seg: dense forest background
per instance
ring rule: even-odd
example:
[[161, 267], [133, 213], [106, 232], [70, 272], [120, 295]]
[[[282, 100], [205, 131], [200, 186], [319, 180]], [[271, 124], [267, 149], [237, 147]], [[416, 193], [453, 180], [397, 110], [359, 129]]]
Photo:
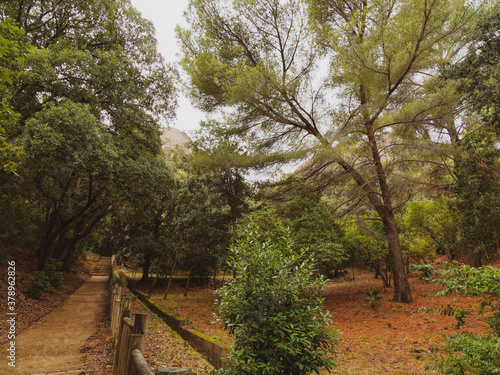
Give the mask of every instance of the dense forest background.
[[[256, 223], [268, 238], [279, 238], [288, 230], [297, 247], [308, 248], [322, 274], [331, 275], [352, 266], [370, 267], [386, 286], [393, 287], [395, 301], [412, 302], [407, 276], [409, 264], [425, 264], [440, 254], [478, 267], [498, 255], [500, 247], [500, 220], [499, 3], [429, 0], [396, 1], [254, 0], [192, 0], [186, 13], [190, 28], [176, 30], [184, 53], [179, 66], [168, 66], [157, 51], [153, 27], [126, 0], [72, 1], [6, 1], [0, 5], [0, 211], [1, 258], [7, 258], [6, 244], [30, 247], [41, 271], [54, 258], [69, 270], [82, 254], [91, 251], [117, 254], [141, 265], [145, 282], [151, 269], [167, 275], [180, 269], [201, 278], [224, 270], [230, 243], [242, 238], [249, 223]], [[166, 150], [161, 148], [161, 126], [174, 117], [181, 69], [185, 72], [191, 101], [210, 115], [190, 146]], [[279, 173], [285, 165], [301, 165], [292, 173]], [[274, 179], [254, 178], [272, 173]]]

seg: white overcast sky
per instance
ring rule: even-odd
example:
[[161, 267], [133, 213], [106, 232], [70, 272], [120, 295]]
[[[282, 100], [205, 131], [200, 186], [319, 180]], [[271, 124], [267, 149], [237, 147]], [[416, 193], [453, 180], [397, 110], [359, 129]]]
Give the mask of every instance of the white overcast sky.
[[[187, 8], [189, 0], [131, 0], [132, 5], [142, 14], [143, 18], [151, 20], [156, 30], [156, 35], [158, 42], [158, 49], [162, 54], [167, 62], [175, 62], [179, 60], [179, 54], [180, 50], [177, 43], [175, 35], [175, 25], [188, 26], [182, 14]], [[186, 97], [179, 93], [179, 106], [176, 112], [177, 116], [174, 122], [168, 125], [185, 132], [192, 137], [195, 130], [199, 129], [199, 124], [201, 120], [205, 118], [205, 114], [194, 108]], [[264, 178], [275, 178], [278, 176], [275, 171], [271, 171], [269, 175], [261, 172], [247, 176], [251, 181]], [[299, 164], [294, 164], [283, 168], [285, 171], [290, 172], [296, 168]]]
[[[182, 13], [187, 9], [188, 4], [188, 0], [131, 0], [132, 5], [142, 14], [143, 18], [150, 20], [154, 25], [158, 42], [158, 49], [162, 54], [167, 62], [176, 62], [179, 58], [179, 48], [176, 39], [174, 30], [176, 25], [187, 26]], [[188, 135], [192, 136], [192, 131], [198, 129], [200, 120], [204, 118], [204, 114], [192, 107], [188, 99], [181, 94], [179, 98], [179, 106], [177, 110], [177, 117], [170, 125], [180, 130], [185, 131]]]

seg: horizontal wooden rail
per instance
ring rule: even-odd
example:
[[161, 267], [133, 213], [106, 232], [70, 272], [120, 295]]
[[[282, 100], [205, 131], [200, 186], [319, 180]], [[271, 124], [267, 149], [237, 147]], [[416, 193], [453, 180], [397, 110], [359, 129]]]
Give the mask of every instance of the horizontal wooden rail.
[[131, 328], [135, 327], [134, 326], [134, 321], [128, 317], [124, 317], [123, 319], [123, 323], [130, 327]]
[[135, 373], [131, 373], [134, 375], [154, 375], [156, 374], [152, 371], [144, 357], [143, 353], [138, 349], [133, 349], [132, 352], [132, 357], [134, 366]]
[[205, 356], [208, 362], [213, 365], [216, 369], [226, 366], [228, 364], [222, 360], [227, 357], [230, 351], [230, 346], [217, 340], [207, 336], [198, 331], [184, 327], [186, 323], [186, 319], [180, 318], [166, 311], [154, 301], [149, 299], [147, 295], [136, 290], [131, 290], [152, 312], [156, 314], [167, 324], [174, 330], [197, 351]]
[[122, 295], [123, 291], [122, 287], [117, 282], [113, 282], [113, 292], [111, 318], [111, 326], [115, 347], [113, 363], [112, 375], [155, 375], [153, 370], [149, 366], [143, 354], [147, 332], [147, 324], [148, 316], [145, 314], [136, 314], [133, 320], [130, 316], [130, 307], [131, 297]]

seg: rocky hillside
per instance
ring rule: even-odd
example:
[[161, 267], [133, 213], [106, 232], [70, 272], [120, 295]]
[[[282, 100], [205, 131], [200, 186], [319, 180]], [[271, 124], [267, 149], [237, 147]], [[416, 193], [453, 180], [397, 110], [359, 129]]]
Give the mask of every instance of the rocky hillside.
[[187, 148], [186, 144], [192, 141], [189, 136], [185, 133], [177, 129], [170, 127], [166, 128], [162, 129], [161, 139], [163, 148], [166, 149], [173, 148], [177, 146], [184, 147], [182, 148]]

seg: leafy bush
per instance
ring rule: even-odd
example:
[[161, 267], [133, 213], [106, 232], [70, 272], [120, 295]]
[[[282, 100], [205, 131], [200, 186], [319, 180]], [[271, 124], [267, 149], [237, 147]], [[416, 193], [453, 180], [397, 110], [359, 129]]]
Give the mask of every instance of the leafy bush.
[[36, 271], [34, 279], [29, 282], [26, 288], [27, 293], [29, 298], [36, 299], [40, 299], [42, 292], [51, 293], [54, 289], [47, 277], [44, 271]]
[[332, 217], [326, 204], [318, 202], [305, 198], [295, 198], [282, 206], [268, 207], [262, 208], [242, 216], [234, 232], [234, 240], [244, 239], [249, 224], [253, 223], [259, 226], [266, 237], [273, 241], [279, 241], [289, 227], [291, 236], [296, 248], [305, 247], [317, 261], [318, 270], [322, 275], [327, 276], [331, 270], [345, 267], [350, 257], [343, 240], [344, 234], [339, 224]]
[[218, 291], [220, 298], [217, 309], [218, 319], [235, 339], [229, 358], [228, 368], [218, 370], [218, 374], [244, 375], [267, 374], [271, 375], [319, 373], [320, 369], [324, 367], [329, 371], [336, 363], [327, 355], [336, 344], [337, 330], [327, 326], [331, 323], [329, 312], [322, 310], [320, 292], [324, 284], [324, 279], [316, 277], [315, 262], [305, 249], [295, 250], [288, 233], [273, 242], [263, 237], [259, 228], [252, 224], [247, 229], [246, 237], [230, 248], [231, 256], [228, 263], [234, 270], [236, 276], [233, 281]]
[[370, 307], [374, 309], [377, 309], [382, 301], [382, 298], [383, 297], [379, 296], [379, 291], [370, 289], [363, 291], [363, 295], [364, 293], [365, 295], [362, 300], [365, 302], [369, 303]]
[[55, 288], [63, 284], [64, 276], [62, 270], [62, 262], [58, 261], [54, 259], [50, 259], [47, 263], [43, 271], [37, 271], [34, 278], [28, 284], [26, 288], [27, 293], [29, 298], [36, 299], [40, 299], [42, 292], [51, 293]]
[[433, 272], [434, 274], [434, 267], [430, 264], [411, 264], [409, 269], [415, 270], [421, 273], [421, 277], [425, 282], [430, 281], [429, 279], [432, 274]]
[[[451, 263], [440, 273], [441, 278], [435, 281], [446, 287], [440, 294], [444, 294], [454, 291], [458, 291], [470, 296], [481, 296], [480, 312], [490, 331], [488, 335], [481, 336], [470, 333], [462, 333], [453, 335], [446, 339], [446, 344], [443, 355], [438, 349], [434, 355], [434, 362], [431, 368], [446, 374], [500, 374], [500, 270], [489, 266], [476, 268], [468, 266]], [[466, 310], [449, 308], [442, 312], [447, 315], [454, 315], [458, 322], [457, 327], [463, 325], [466, 314]]]
[[44, 272], [50, 284], [53, 288], [57, 288], [59, 286], [63, 284], [64, 279], [64, 275], [62, 271], [63, 263], [52, 258], [48, 260], [48, 261], [44, 268]]
[[468, 333], [454, 335], [447, 339], [445, 351], [446, 355], [437, 358], [432, 368], [446, 374], [482, 374], [487, 375], [500, 373], [500, 365], [499, 361], [500, 355], [500, 338], [492, 335], [478, 340], [478, 336]]

